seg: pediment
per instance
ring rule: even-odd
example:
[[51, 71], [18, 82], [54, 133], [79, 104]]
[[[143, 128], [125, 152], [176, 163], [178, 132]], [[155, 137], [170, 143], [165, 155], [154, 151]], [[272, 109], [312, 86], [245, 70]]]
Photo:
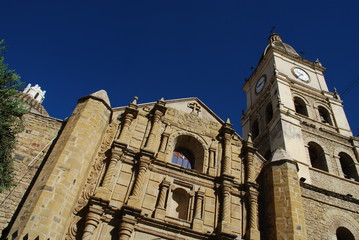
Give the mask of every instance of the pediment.
[[225, 123], [209, 108], [200, 100], [198, 98], [192, 97], [194, 98], [187, 98], [171, 100], [167, 100], [166, 103], [166, 107], [175, 109], [182, 112], [196, 116], [201, 119], [202, 119], [213, 122], [217, 122], [221, 124]]
[[[171, 108], [183, 113], [189, 114], [195, 116], [199, 119], [202, 119], [206, 121], [215, 122], [221, 125], [225, 122], [215, 114], [210, 108], [205, 105], [202, 101], [195, 97], [190, 97], [192, 98], [185, 98], [169, 100], [164, 100], [166, 104], [164, 105], [168, 108], [171, 109]], [[152, 109], [155, 104], [155, 102], [151, 102], [147, 103], [141, 103], [137, 104], [139, 110], [144, 110], [142, 111], [148, 112]], [[125, 109], [125, 105], [124, 107], [119, 107], [112, 109], [115, 111], [120, 111]]]

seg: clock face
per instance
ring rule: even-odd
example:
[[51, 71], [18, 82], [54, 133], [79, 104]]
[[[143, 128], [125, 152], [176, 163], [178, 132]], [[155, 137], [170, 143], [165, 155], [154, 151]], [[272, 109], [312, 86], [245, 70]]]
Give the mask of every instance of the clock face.
[[303, 70], [299, 68], [294, 68], [293, 71], [294, 75], [299, 79], [303, 81], [308, 82], [309, 80], [309, 75]]
[[257, 82], [255, 87], [255, 91], [257, 94], [261, 92], [263, 89], [265, 85], [266, 81], [266, 77], [264, 74]]

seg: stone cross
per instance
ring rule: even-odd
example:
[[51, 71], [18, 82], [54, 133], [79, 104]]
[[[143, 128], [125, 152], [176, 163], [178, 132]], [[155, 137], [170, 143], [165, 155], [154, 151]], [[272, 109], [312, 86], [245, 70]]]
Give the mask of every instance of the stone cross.
[[200, 111], [201, 111], [201, 107], [196, 103], [194, 102], [192, 103], [188, 103], [188, 107], [192, 109], [191, 114], [194, 114], [198, 116]]

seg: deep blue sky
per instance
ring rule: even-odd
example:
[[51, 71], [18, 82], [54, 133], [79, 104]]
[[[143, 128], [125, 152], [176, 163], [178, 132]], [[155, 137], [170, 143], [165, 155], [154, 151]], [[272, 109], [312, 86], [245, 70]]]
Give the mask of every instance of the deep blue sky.
[[354, 82], [357, 82], [342, 96], [349, 121], [355, 136], [359, 125], [358, 103], [359, 53], [359, 1], [253, 1], [228, 0], [219, 1], [203, 0], [181, 1], [167, 0], [135, 1], [111, 0], [96, 1], [2, 0], [0, 19], [0, 39], [5, 39], [9, 47], [6, 56], [6, 62], [21, 75], [25, 83], [39, 84], [47, 92], [44, 104], [51, 116], [62, 119], [70, 115], [79, 98], [101, 89], [107, 90], [112, 107], [127, 105], [135, 96], [139, 96], [139, 103], [152, 102], [162, 97], [169, 99], [188, 97], [198, 97], [224, 120], [229, 116], [236, 130], [240, 131], [240, 115], [245, 106], [245, 98], [242, 89], [244, 78], [249, 77], [251, 73], [251, 65], [255, 67], [266, 45], [272, 26], [285, 42], [293, 46], [298, 52], [304, 51], [303, 57], [314, 62], [317, 57], [327, 69], [325, 74], [329, 88], [337, 87], [340, 94]]

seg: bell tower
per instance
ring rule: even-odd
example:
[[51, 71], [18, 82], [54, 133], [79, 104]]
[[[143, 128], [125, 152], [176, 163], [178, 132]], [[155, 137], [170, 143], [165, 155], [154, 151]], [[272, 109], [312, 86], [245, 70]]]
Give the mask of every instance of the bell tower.
[[[304, 177], [310, 184], [309, 168], [316, 168], [339, 175], [338, 167], [332, 166], [336, 163], [327, 159], [335, 157], [328, 151], [312, 150], [311, 143], [320, 145], [335, 144], [332, 137], [336, 137], [336, 142], [347, 141], [351, 138], [352, 134], [343, 107], [342, 102], [338, 94], [329, 91], [323, 73], [325, 69], [319, 61], [313, 62], [303, 58], [289, 45], [283, 42], [279, 34], [272, 34], [269, 38], [269, 42], [256, 68], [249, 79], [245, 83], [243, 89], [246, 93], [247, 109], [242, 117], [243, 135], [251, 134], [255, 146], [268, 161], [276, 149], [280, 148], [285, 149], [299, 166], [299, 177]], [[316, 162], [312, 159], [321, 157], [327, 160], [323, 163]], [[352, 153], [355, 159], [357, 154]]]

